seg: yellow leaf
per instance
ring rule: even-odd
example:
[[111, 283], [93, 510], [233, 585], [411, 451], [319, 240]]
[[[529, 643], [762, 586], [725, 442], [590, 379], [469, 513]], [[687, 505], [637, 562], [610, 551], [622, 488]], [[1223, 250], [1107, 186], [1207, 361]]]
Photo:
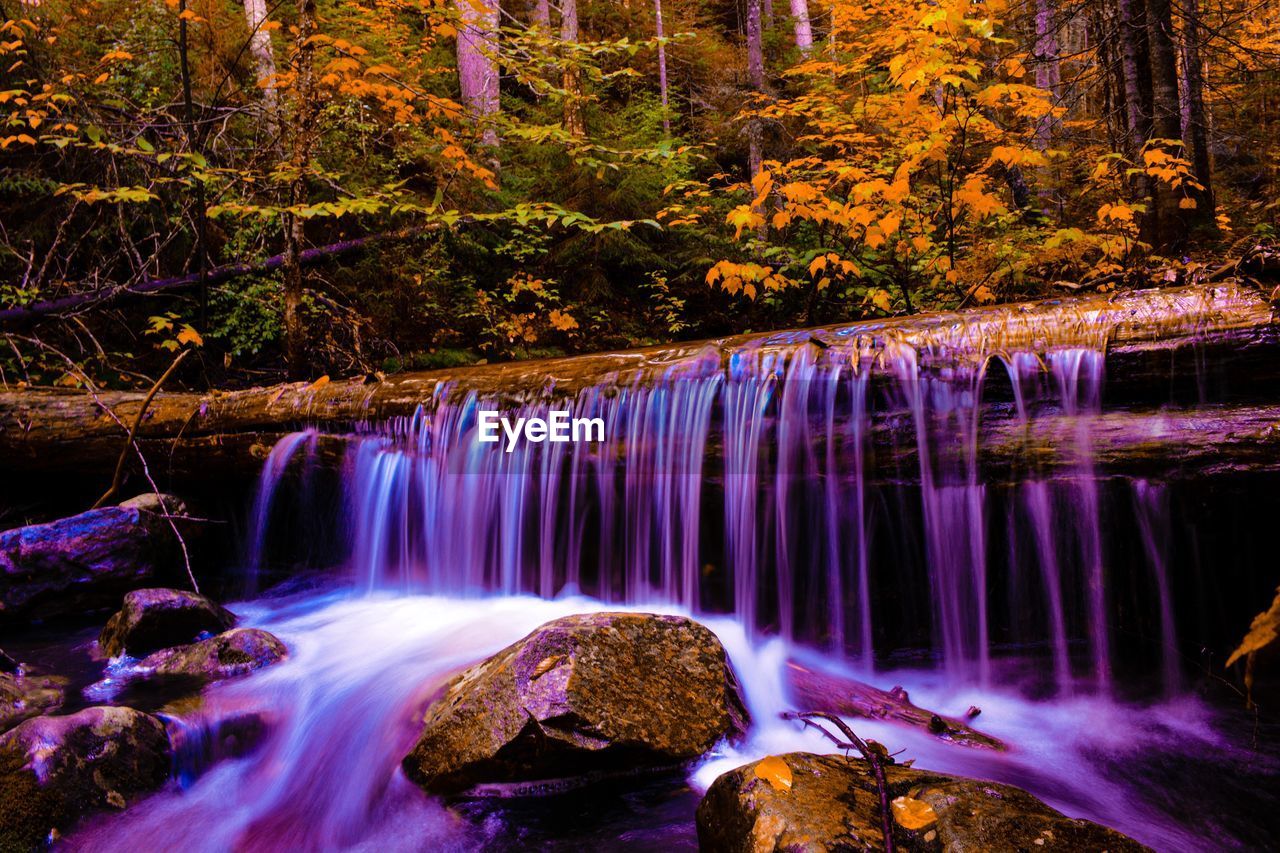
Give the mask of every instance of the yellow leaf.
[[881, 289], [877, 289], [870, 294], [870, 300], [874, 306], [885, 312], [892, 312], [892, 298], [888, 291]]
[[1196, 209], [1197, 205], [1196, 199], [1192, 197], [1183, 197], [1179, 203], [1179, 209]]
[[315, 391], [324, 387], [330, 382], [330, 377], [327, 375], [323, 375], [309, 385], [307, 390]]
[[880, 228], [885, 237], [892, 236], [897, 230], [902, 219], [896, 214], [889, 214], [880, 220]]
[[550, 312], [549, 319], [552, 326], [559, 331], [567, 331], [578, 328], [579, 325], [576, 319], [566, 312], [555, 309]]
[[793, 784], [793, 775], [791, 770], [782, 758], [775, 756], [768, 756], [757, 763], [754, 772], [757, 778], [767, 781], [775, 791], [789, 791]]
[[928, 803], [911, 797], [901, 796], [891, 801], [891, 808], [895, 820], [899, 825], [908, 830], [919, 830], [937, 821], [938, 817], [936, 813]]
[[1249, 632], [1227, 661], [1226, 666], [1230, 667], [1239, 659], [1247, 655], [1251, 655], [1275, 642], [1280, 634], [1280, 589], [1277, 589], [1277, 595], [1269, 610], [1258, 615], [1253, 621]]
[[203, 340], [200, 334], [190, 325], [184, 325], [177, 337], [178, 342], [182, 344], [192, 344], [198, 347], [203, 346]]

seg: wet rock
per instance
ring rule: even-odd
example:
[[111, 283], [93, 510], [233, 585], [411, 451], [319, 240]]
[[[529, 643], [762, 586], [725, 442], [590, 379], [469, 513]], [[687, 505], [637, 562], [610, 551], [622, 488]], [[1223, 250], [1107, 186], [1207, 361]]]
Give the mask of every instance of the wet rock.
[[61, 706], [64, 700], [66, 679], [30, 674], [15, 666], [14, 670], [0, 672], [0, 732], [7, 731], [27, 719], [54, 711]]
[[702, 755], [722, 738], [743, 732], [748, 717], [722, 645], [710, 630], [686, 618], [627, 613], [602, 613], [566, 617], [547, 623], [513, 645], [455, 677], [425, 713], [423, 734], [402, 764], [407, 775], [429, 793], [457, 794], [479, 784], [561, 780], [677, 765]]
[[[875, 851], [884, 849], [878, 793], [867, 763], [839, 755], [792, 753], [779, 756], [790, 772], [788, 781], [776, 772], [757, 772], [757, 761], [724, 774], [713, 783], [697, 810], [699, 844], [703, 851], [818, 853], [825, 851]], [[1011, 786], [895, 766], [885, 767], [892, 809], [895, 846], [902, 850], [965, 853], [983, 851], [1095, 850], [1119, 853], [1148, 849], [1116, 831], [1088, 821], [1068, 818], [1026, 792]]]
[[102, 652], [109, 657], [115, 657], [124, 652], [138, 658], [158, 650], [192, 642], [205, 633], [217, 634], [234, 627], [235, 619], [233, 614], [207, 598], [195, 593], [171, 589], [151, 588], [132, 591], [125, 596], [122, 609], [112, 616], [100, 634], [99, 643]]
[[273, 721], [269, 712], [261, 708], [222, 704], [212, 705], [202, 696], [190, 696], [163, 706], [156, 714], [164, 721], [172, 747], [176, 774], [183, 784], [187, 784], [217, 762], [246, 755], [259, 745], [270, 730]]
[[170, 766], [169, 743], [163, 724], [155, 717], [124, 707], [92, 707], [71, 715], [30, 719], [0, 737], [0, 850], [31, 850], [42, 844], [54, 830], [63, 831], [81, 815], [102, 808], [123, 808], [132, 796], [157, 788], [167, 780]]
[[133, 508], [164, 516], [166, 509], [170, 516], [184, 516], [188, 514], [188, 508], [183, 500], [173, 495], [153, 492], [148, 492], [122, 502], [118, 506], [125, 508]]
[[278, 662], [287, 657], [287, 648], [277, 637], [260, 629], [244, 628], [231, 630], [211, 638], [193, 644], [161, 650], [143, 659], [137, 667], [146, 679], [178, 679], [203, 684], [243, 675]]
[[40, 619], [84, 612], [114, 606], [126, 591], [149, 585], [178, 565], [173, 534], [164, 518], [136, 508], [108, 507], [48, 523], [17, 528], [0, 533], [0, 617], [5, 621]]

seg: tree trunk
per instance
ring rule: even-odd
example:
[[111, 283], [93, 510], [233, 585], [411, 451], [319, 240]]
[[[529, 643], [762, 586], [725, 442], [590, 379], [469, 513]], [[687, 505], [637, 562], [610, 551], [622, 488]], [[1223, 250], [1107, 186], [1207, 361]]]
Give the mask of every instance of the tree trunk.
[[[762, 39], [761, 0], [747, 0], [747, 43], [748, 77], [751, 88], [757, 93], [764, 92], [765, 82]], [[747, 120], [746, 130], [748, 145], [748, 166], [749, 176], [753, 183], [762, 168], [763, 157], [762, 148], [762, 127], [759, 119], [753, 116]], [[761, 225], [760, 234], [765, 234], [765, 227]], [[755, 211], [762, 214], [761, 209]]]
[[483, 145], [496, 149], [499, 143], [498, 133], [493, 121], [499, 110], [498, 28], [500, 11], [499, 0], [456, 0], [460, 23], [457, 38], [457, 66], [462, 103], [481, 131]]
[[[1057, 32], [1057, 24], [1053, 0], [1036, 0], [1036, 13], [1035, 18], [1036, 38], [1034, 47], [1035, 79], [1037, 88], [1049, 93], [1053, 104], [1057, 104], [1060, 85], [1060, 50]], [[1057, 130], [1058, 120], [1051, 111], [1037, 122], [1035, 145], [1038, 150], [1045, 151], [1050, 147]]]
[[1125, 103], [1128, 146], [1127, 155], [1138, 170], [1133, 179], [1133, 188], [1136, 196], [1148, 204], [1148, 213], [1143, 219], [1142, 240], [1153, 242], [1159, 229], [1152, 181], [1142, 170], [1142, 153], [1151, 136], [1151, 100], [1150, 77], [1147, 71], [1149, 63], [1145, 0], [1118, 0], [1118, 12], [1121, 47], [1120, 53], [1121, 87]]
[[[1150, 72], [1152, 99], [1152, 139], [1157, 140], [1157, 145], [1173, 156], [1181, 156], [1181, 127], [1176, 53], [1173, 32], [1172, 6], [1170, 0], [1147, 0], [1147, 27], [1150, 56]], [[1175, 251], [1186, 242], [1186, 219], [1179, 205], [1187, 190], [1174, 188], [1169, 182], [1156, 180], [1154, 188], [1157, 225], [1156, 246], [1164, 251]]]
[[775, 16], [773, 4], [773, 0], [763, 0], [762, 5], [762, 19], [763, 29], [767, 31], [773, 28], [775, 20]]
[[[299, 0], [294, 83], [295, 116], [290, 163], [292, 174], [288, 196], [288, 206], [295, 209], [307, 202], [307, 175], [310, 169], [311, 151], [318, 111], [314, 88], [314, 46], [311, 40], [316, 31], [315, 0]], [[304, 219], [292, 211], [287, 211], [282, 217], [285, 245], [284, 260], [282, 268], [284, 289], [283, 312], [286, 364], [290, 378], [299, 379], [307, 374], [307, 335], [302, 310], [304, 287], [303, 267], [301, 260], [304, 237]]]
[[790, 5], [794, 28], [795, 42], [797, 47], [803, 55], [808, 56], [812, 49], [813, 39], [807, 0], [791, 0]]
[[564, 61], [562, 85], [565, 94], [563, 123], [566, 131], [573, 136], [585, 136], [585, 121], [583, 117], [581, 75], [576, 65], [576, 58], [570, 58], [571, 46], [577, 43], [579, 35], [579, 25], [577, 7], [577, 0], [561, 0], [561, 40], [563, 48]]
[[1201, 26], [1197, 0], [1185, 0], [1183, 7], [1185, 18], [1183, 29], [1182, 56], [1184, 90], [1182, 124], [1184, 146], [1189, 153], [1195, 178], [1202, 188], [1194, 196], [1198, 206], [1188, 216], [1193, 229], [1211, 233], [1216, 232], [1216, 204], [1213, 190], [1211, 154], [1209, 140], [1209, 116], [1204, 99], [1204, 67], [1200, 52], [1200, 41], [1203, 31]]
[[655, 8], [656, 34], [659, 41], [657, 52], [659, 76], [660, 96], [662, 111], [662, 122], [664, 135], [670, 136], [669, 98], [667, 66], [664, 39], [664, 26], [662, 6], [662, 0], [654, 0]]
[[248, 50], [254, 62], [258, 85], [261, 89], [264, 112], [264, 127], [275, 145], [279, 135], [279, 100], [276, 82], [277, 70], [270, 33], [264, 26], [267, 21], [267, 0], [244, 0], [245, 17], [249, 33]]
[[541, 29], [549, 32], [551, 28], [551, 17], [549, 0], [535, 0], [532, 11], [532, 22]]

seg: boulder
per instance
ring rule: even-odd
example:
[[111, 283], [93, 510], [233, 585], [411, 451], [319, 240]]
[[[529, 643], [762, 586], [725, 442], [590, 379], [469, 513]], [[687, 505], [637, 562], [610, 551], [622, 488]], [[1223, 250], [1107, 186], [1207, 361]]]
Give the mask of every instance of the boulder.
[[230, 629], [235, 623], [234, 615], [209, 599], [196, 593], [163, 588], [133, 590], [125, 596], [122, 609], [112, 616], [100, 634], [99, 643], [102, 652], [109, 657], [116, 657], [125, 652], [136, 658], [158, 650], [192, 642], [205, 633], [216, 634]]
[[[720, 776], [709, 788], [697, 811], [697, 828], [701, 850], [741, 853], [852, 851], [876, 851], [885, 849], [877, 787], [866, 761], [835, 755], [791, 753], [748, 764]], [[1011, 786], [892, 765], [885, 768], [891, 806], [895, 846], [900, 850], [957, 853], [1046, 850], [1092, 850], [1125, 853], [1148, 850], [1144, 846], [1111, 829], [1089, 821], [1069, 818], [1022, 790]]]
[[90, 707], [70, 716], [32, 718], [0, 736], [0, 850], [30, 850], [42, 845], [54, 830], [61, 832], [82, 814], [101, 808], [124, 808], [129, 797], [157, 788], [168, 779], [170, 765], [169, 744], [163, 724], [155, 717], [124, 707]]
[[452, 679], [425, 712], [421, 736], [402, 764], [407, 776], [430, 793], [456, 794], [483, 783], [549, 782], [680, 765], [704, 754], [723, 738], [744, 732], [748, 716], [723, 646], [710, 630], [686, 618], [632, 613], [599, 613], [566, 617], [545, 624], [521, 640]]
[[148, 492], [119, 503], [120, 507], [137, 509], [164, 516], [166, 509], [170, 516], [184, 516], [188, 514], [188, 508], [183, 500], [173, 495], [152, 492]]
[[108, 507], [48, 523], [22, 527], [0, 533], [0, 618], [7, 622], [77, 614], [116, 605], [125, 592], [152, 584], [178, 566], [173, 533], [164, 518], [136, 508]]
[[232, 630], [193, 644], [160, 650], [143, 659], [136, 667], [144, 679], [173, 679], [202, 684], [240, 676], [283, 660], [288, 654], [286, 646], [272, 634], [261, 629], [244, 628]]
[[15, 668], [14, 672], [0, 672], [0, 732], [6, 731], [29, 718], [52, 712], [61, 706], [64, 700], [66, 680], [61, 678], [34, 675]]

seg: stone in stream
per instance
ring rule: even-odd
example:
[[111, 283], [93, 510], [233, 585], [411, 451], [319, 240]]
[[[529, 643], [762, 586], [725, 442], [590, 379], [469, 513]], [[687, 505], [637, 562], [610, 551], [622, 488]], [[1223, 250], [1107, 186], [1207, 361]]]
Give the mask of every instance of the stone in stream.
[[[697, 830], [702, 851], [745, 853], [815, 853], [884, 850], [879, 794], [867, 763], [839, 755], [791, 753], [748, 764], [720, 776], [708, 790], [697, 810]], [[892, 765], [885, 768], [895, 845], [900, 850], [960, 853], [1051, 850], [1126, 853], [1148, 850], [1144, 846], [1114, 830], [1089, 821], [1069, 818], [1022, 790], [1011, 786]]]
[[568, 780], [676, 766], [701, 756], [722, 739], [744, 732], [748, 716], [723, 646], [710, 630], [684, 617], [629, 613], [598, 613], [565, 617], [543, 625], [523, 639], [452, 679], [426, 711], [421, 737], [402, 765], [409, 778], [431, 793], [458, 794], [481, 784], [539, 782], [553, 788]]
[[0, 532], [0, 619], [7, 623], [82, 613], [115, 605], [126, 591], [153, 584], [155, 579], [172, 573], [180, 564], [171, 528], [163, 517], [134, 507], [107, 507], [47, 523], [27, 526]]
[[50, 676], [41, 676], [31, 673], [0, 651], [0, 732], [6, 731], [29, 718], [49, 713], [61, 707], [64, 702], [66, 679]]
[[204, 633], [217, 634], [232, 628], [235, 623], [235, 615], [205, 597], [188, 591], [159, 588], [133, 590], [125, 596], [122, 609], [113, 615], [100, 634], [99, 643], [102, 652], [109, 657], [116, 657], [125, 652], [136, 658], [158, 650], [192, 642]]
[[179, 680], [201, 685], [246, 674], [286, 659], [288, 652], [286, 646], [275, 636], [261, 629], [241, 627], [192, 644], [163, 649], [148, 656], [138, 663], [137, 668], [142, 679]]
[[0, 736], [0, 850], [31, 850], [43, 845], [54, 831], [61, 832], [82, 815], [101, 808], [124, 808], [129, 798], [163, 785], [170, 774], [170, 745], [162, 722], [153, 716], [125, 707], [90, 707], [70, 716], [47, 716], [30, 719]]

